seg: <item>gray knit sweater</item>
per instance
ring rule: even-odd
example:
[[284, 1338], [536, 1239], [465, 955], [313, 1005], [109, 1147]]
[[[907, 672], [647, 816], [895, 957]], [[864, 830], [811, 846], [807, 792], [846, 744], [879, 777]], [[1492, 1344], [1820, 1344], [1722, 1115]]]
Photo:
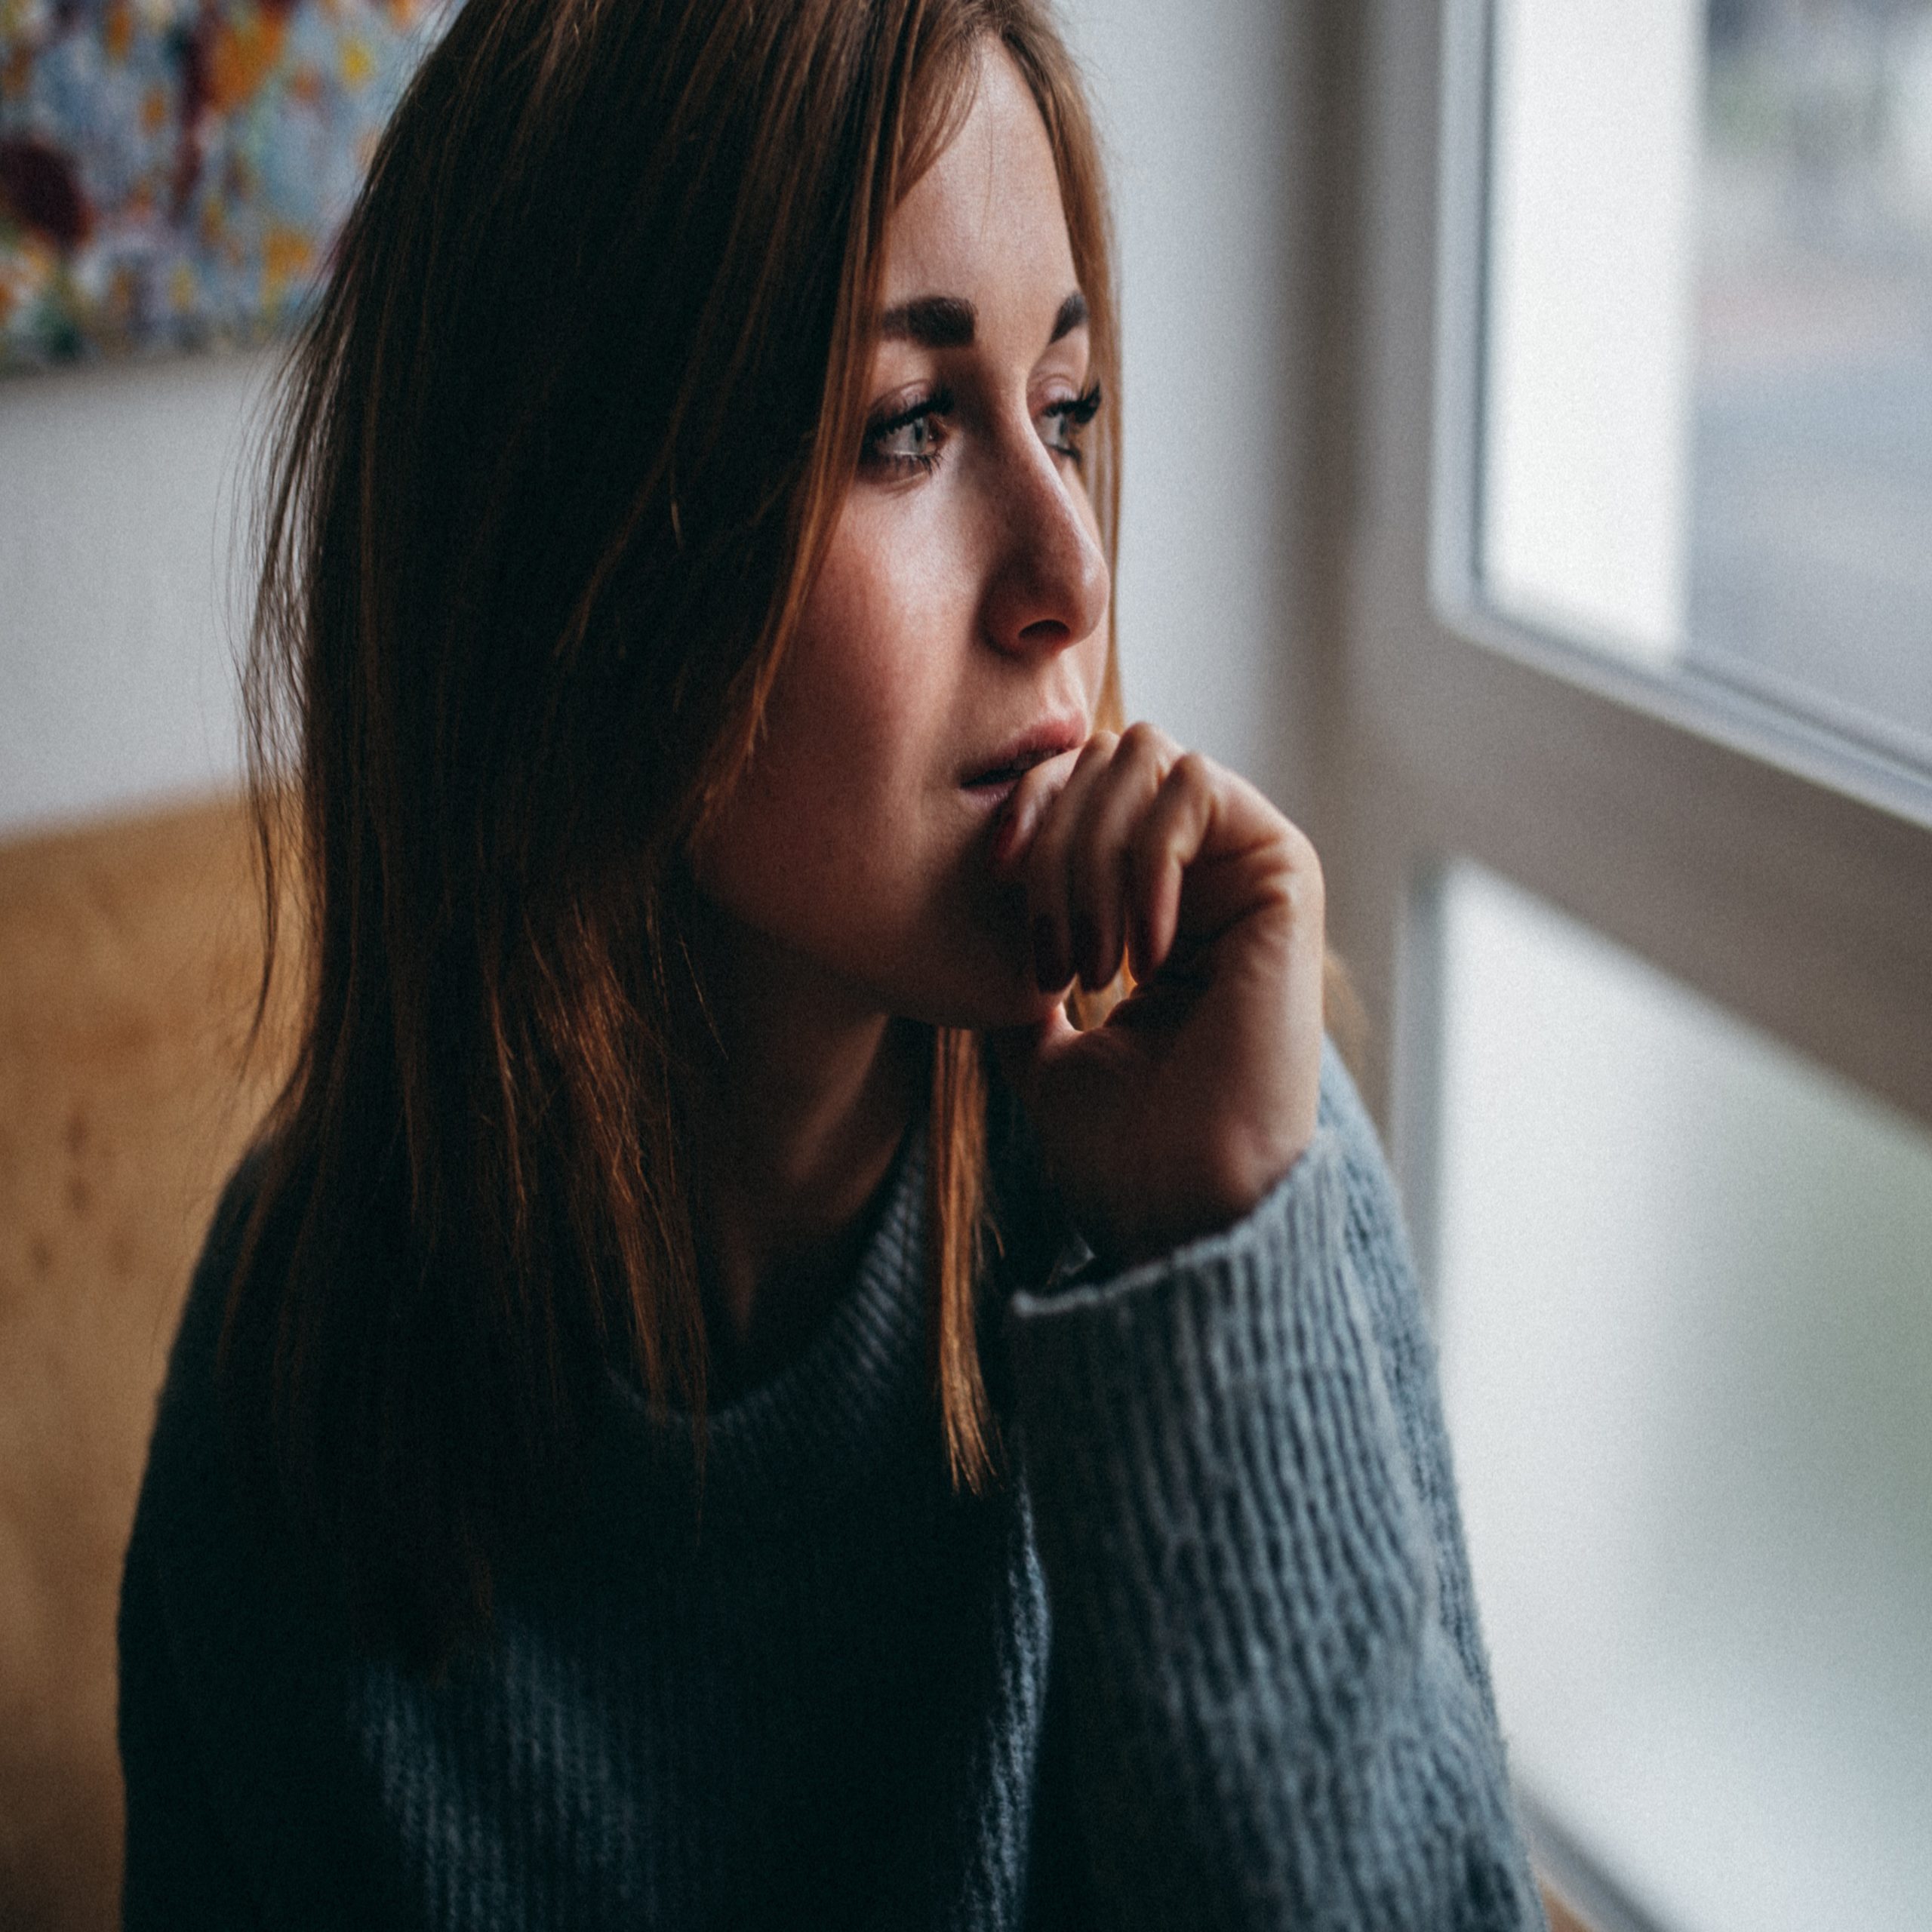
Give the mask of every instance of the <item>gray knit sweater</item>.
[[955, 1496], [946, 1476], [922, 1344], [922, 1145], [903, 1152], [857, 1277], [801, 1358], [713, 1417], [701, 1512], [693, 1511], [689, 1436], [613, 1381], [584, 1507], [565, 1534], [506, 1581], [497, 1639], [432, 1685], [355, 1651], [290, 1558], [244, 1527], [217, 1414], [211, 1371], [237, 1203], [218, 1216], [173, 1355], [127, 1563], [121, 1614], [121, 1743], [128, 1792], [126, 1925], [492, 1927], [1060, 1926], [1506, 1928], [1542, 1924], [1512, 1814], [1458, 1522], [1431, 1361], [1387, 1176], [1371, 1125], [1331, 1053], [1315, 1142], [1269, 1198], [1235, 1228], [1106, 1281], [1042, 1266], [1037, 1164], [1023, 1131], [1001, 1137], [995, 1171], [1008, 1260], [990, 1287], [985, 1351], [1010, 1476], [983, 1499]]

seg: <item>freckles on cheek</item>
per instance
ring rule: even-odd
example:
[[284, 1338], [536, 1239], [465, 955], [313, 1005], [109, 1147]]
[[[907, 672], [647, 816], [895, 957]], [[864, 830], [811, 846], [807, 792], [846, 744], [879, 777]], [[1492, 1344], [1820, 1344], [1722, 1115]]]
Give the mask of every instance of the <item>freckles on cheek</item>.
[[950, 794], [963, 747], [961, 701], [972, 629], [958, 575], [958, 515], [940, 488], [876, 492], [860, 485], [848, 500], [772, 694], [761, 748], [746, 777], [746, 801], [768, 892], [795, 905], [835, 882], [850, 913], [909, 918], [955, 855], [946, 850], [958, 806]]
[[895, 795], [902, 806], [941, 745], [950, 708], [943, 685], [948, 664], [934, 632], [931, 584], [915, 567], [924, 547], [897, 532], [895, 543], [862, 528], [838, 546], [820, 580], [774, 700], [773, 733], [810, 746], [812, 758], [826, 766], [840, 795], [890, 806]]

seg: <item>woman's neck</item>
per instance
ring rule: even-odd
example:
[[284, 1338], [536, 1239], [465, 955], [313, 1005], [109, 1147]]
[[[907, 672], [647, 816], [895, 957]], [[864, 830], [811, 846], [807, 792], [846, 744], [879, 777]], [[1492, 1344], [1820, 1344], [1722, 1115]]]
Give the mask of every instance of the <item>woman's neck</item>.
[[884, 1180], [922, 1094], [928, 1045], [923, 1029], [891, 1019], [715, 915], [703, 946], [708, 1002], [718, 1044], [694, 1109], [696, 1226], [715, 1400], [724, 1400], [773, 1374], [804, 1348], [857, 1263], [869, 1203]]

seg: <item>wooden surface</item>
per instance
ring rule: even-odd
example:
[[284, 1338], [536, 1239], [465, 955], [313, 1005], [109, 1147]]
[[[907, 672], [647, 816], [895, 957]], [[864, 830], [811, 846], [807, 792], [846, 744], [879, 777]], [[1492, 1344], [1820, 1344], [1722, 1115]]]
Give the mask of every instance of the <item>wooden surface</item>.
[[115, 1615], [121, 1565], [157, 1393], [189, 1270], [217, 1192], [267, 1097], [269, 1069], [239, 1069], [259, 950], [247, 822], [238, 806], [222, 803], [0, 845], [0, 1924], [11, 1928], [105, 1928], [117, 1918], [122, 1806], [115, 1738]]

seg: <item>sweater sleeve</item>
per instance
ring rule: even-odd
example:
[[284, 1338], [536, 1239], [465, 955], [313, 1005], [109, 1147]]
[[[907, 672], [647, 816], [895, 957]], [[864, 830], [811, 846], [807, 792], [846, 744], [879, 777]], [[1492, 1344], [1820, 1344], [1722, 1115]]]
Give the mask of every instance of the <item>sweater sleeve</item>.
[[1055, 1697], [1088, 1878], [1106, 1923], [1495, 1932], [1543, 1924], [1512, 1807], [1454, 1501], [1431, 1355], [1387, 1174], [1365, 1114], [1331, 1052], [1318, 1135], [1296, 1167], [1242, 1223], [1109, 1280], [1014, 1297], [1008, 1318], [1024, 1465], [1053, 1619]]

